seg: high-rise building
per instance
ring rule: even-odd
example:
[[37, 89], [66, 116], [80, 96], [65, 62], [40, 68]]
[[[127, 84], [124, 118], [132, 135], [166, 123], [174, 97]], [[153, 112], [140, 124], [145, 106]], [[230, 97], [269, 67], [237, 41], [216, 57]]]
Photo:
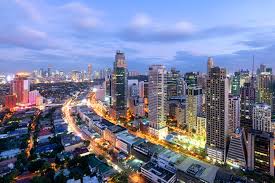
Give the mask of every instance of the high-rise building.
[[6, 95], [5, 98], [5, 107], [9, 109], [11, 109], [15, 107], [16, 107], [16, 101], [17, 103], [16, 96], [17, 95]]
[[47, 76], [50, 77], [52, 76], [51, 68], [50, 66], [48, 67]]
[[253, 84], [254, 83], [245, 83], [243, 87], [241, 87], [241, 96], [240, 94], [241, 100], [241, 127], [246, 129], [245, 130], [247, 133], [248, 131], [248, 130], [252, 128], [252, 127], [253, 107], [256, 102], [256, 90]]
[[257, 172], [268, 174], [272, 176], [274, 176], [274, 147], [273, 149], [274, 143], [274, 137], [272, 133], [265, 132], [257, 130], [251, 130], [248, 134], [248, 168], [249, 170], [253, 170]]
[[38, 98], [40, 98], [41, 97], [39, 91], [37, 90], [32, 90], [34, 91], [30, 91], [29, 94], [29, 104], [32, 105], [36, 105], [37, 103]]
[[231, 79], [231, 94], [234, 96], [240, 96], [240, 79], [241, 75], [240, 77], [240, 72], [235, 72]]
[[230, 133], [234, 133], [236, 129], [240, 127], [240, 98], [237, 96], [235, 96], [229, 95], [228, 110], [228, 132]]
[[198, 77], [198, 73], [196, 72], [189, 72], [184, 74], [186, 75], [184, 76], [186, 84], [188, 85], [186, 86], [197, 86], [198, 82], [197, 77]]
[[177, 127], [182, 128], [183, 128], [187, 127], [186, 120], [186, 104], [179, 104], [175, 109], [175, 117], [177, 121]]
[[212, 57], [208, 57], [207, 64], [207, 74], [209, 74], [211, 70], [214, 66], [214, 61]]
[[112, 80], [112, 105], [113, 109], [115, 112], [115, 118], [117, 119], [122, 118], [126, 118], [127, 116], [127, 90], [128, 86], [127, 73], [127, 66], [124, 53], [120, 52], [122, 51], [117, 51], [116, 53], [114, 65]]
[[111, 101], [112, 97], [112, 77], [113, 76], [109, 75], [107, 77], [106, 75], [105, 82], [105, 101], [106, 101], [108, 105], [111, 105], [112, 103], [112, 99]]
[[235, 166], [245, 168], [247, 167], [247, 152], [246, 137], [244, 129], [238, 128], [237, 128], [234, 133], [231, 133], [230, 136], [230, 140], [227, 157], [227, 163], [232, 165]]
[[206, 111], [207, 127], [206, 150], [209, 158], [221, 162], [225, 162], [226, 152], [228, 133], [228, 100], [229, 88], [228, 79], [226, 76], [226, 69], [215, 67], [210, 70], [207, 81], [206, 94]]
[[258, 102], [261, 103], [265, 103], [269, 105], [272, 105], [272, 74], [269, 72], [263, 72], [258, 75]]
[[178, 71], [174, 68], [172, 68], [168, 73], [167, 84], [167, 88], [168, 92], [167, 90], [168, 99], [170, 99], [172, 97], [177, 96], [179, 95], [178, 91], [181, 89], [179, 88], [183, 85], [180, 85], [180, 81], [181, 77], [180, 71]]
[[253, 128], [254, 130], [258, 130], [267, 132], [271, 132], [272, 127], [271, 124], [271, 107], [269, 105], [263, 104], [255, 104], [253, 108]]
[[188, 87], [187, 91], [186, 106], [186, 120], [188, 128], [188, 130], [190, 133], [195, 132], [197, 132], [197, 117], [202, 115], [202, 89], [198, 87]]
[[12, 83], [11, 91], [13, 95], [16, 95], [17, 99], [17, 103], [21, 103], [25, 104], [28, 103], [30, 87], [29, 74], [27, 73], [17, 73]]
[[168, 112], [167, 105], [167, 73], [166, 68], [162, 65], [153, 65], [149, 67], [149, 90], [148, 88], [149, 96], [148, 95], [149, 103], [149, 112], [148, 114], [150, 126], [150, 130], [151, 134], [157, 137], [162, 139], [165, 138], [168, 133], [168, 129], [166, 125], [167, 116]]
[[88, 81], [91, 81], [92, 77], [92, 66], [93, 65], [89, 64], [88, 65], [87, 77]]
[[80, 82], [82, 79], [82, 75], [80, 71], [74, 70], [73, 70], [71, 74], [71, 77], [72, 81], [76, 82]]

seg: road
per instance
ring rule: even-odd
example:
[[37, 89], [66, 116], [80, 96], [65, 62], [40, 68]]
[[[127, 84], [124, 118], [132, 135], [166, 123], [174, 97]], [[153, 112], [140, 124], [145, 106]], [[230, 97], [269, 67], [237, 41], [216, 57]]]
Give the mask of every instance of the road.
[[[164, 147], [170, 150], [178, 153], [185, 156], [188, 156], [195, 159], [209, 163], [206, 159], [201, 156], [197, 154], [193, 151], [192, 150], [188, 150], [188, 147], [183, 147], [175, 145], [172, 144], [166, 141], [155, 138], [157, 137], [152, 136], [149, 134], [142, 133], [138, 131], [136, 132], [132, 131], [128, 129], [129, 132], [134, 135], [141, 138], [145, 139], [154, 144], [163, 146]], [[113, 124], [117, 124], [117, 121], [106, 114], [106, 107], [101, 105], [103, 104], [102, 103], [97, 101], [95, 97], [95, 94], [92, 93], [88, 101], [88, 106], [90, 106], [95, 112], [98, 115], [113, 123]], [[176, 130], [176, 132], [187, 135], [184, 132], [184, 131], [176, 129], [172, 128], [174, 129], [169, 129], [172, 130]], [[128, 127], [123, 125], [124, 124], [119, 124], [126, 128]]]
[[108, 153], [100, 148], [100, 144], [95, 141], [96, 140], [91, 139], [89, 135], [88, 135], [78, 127], [74, 118], [71, 114], [70, 110], [71, 108], [71, 104], [72, 104], [74, 100], [73, 99], [69, 99], [63, 106], [62, 109], [64, 116], [65, 121], [67, 122], [69, 126], [72, 130], [74, 134], [80, 136], [83, 140], [87, 140], [90, 141], [90, 145], [89, 150], [97, 155], [101, 155], [102, 156], [106, 159], [108, 164], [112, 167], [119, 172], [126, 170], [125, 168], [119, 165], [112, 161], [112, 159]]

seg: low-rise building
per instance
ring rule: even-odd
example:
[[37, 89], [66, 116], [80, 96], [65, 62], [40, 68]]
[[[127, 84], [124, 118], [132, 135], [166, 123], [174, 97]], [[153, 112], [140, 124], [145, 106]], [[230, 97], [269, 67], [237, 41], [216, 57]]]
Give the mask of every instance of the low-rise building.
[[131, 151], [131, 149], [134, 144], [138, 144], [139, 143], [144, 142], [144, 139], [142, 139], [133, 135], [130, 134], [126, 131], [125, 131], [121, 132], [121, 133], [117, 135], [117, 138], [115, 147], [121, 151], [127, 154], [129, 154]]
[[72, 134], [66, 134], [62, 136], [61, 137], [61, 142], [64, 147], [64, 151], [73, 151], [77, 148], [83, 147], [84, 143], [80, 137], [78, 136], [76, 136]]
[[161, 167], [156, 163], [152, 161], [149, 161], [149, 162], [142, 166], [141, 168], [141, 172], [144, 177], [150, 181], [154, 183], [174, 183], [177, 181], [176, 174], [165, 169]]
[[127, 129], [123, 127], [118, 125], [113, 125], [115, 126], [110, 126], [106, 128], [103, 132], [103, 138], [108, 141], [109, 141], [112, 146], [115, 146], [116, 145], [117, 135], [118, 135], [123, 132], [126, 131], [127, 131]]

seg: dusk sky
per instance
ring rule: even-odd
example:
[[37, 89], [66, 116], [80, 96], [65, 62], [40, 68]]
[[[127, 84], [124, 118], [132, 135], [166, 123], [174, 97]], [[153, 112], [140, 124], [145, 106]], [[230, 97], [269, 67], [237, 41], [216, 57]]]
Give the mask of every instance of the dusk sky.
[[227, 68], [230, 72], [240, 69], [251, 69], [254, 54], [256, 66], [262, 63], [275, 68], [275, 0], [262, 1], [256, 0], [203, 0], [199, 1], [181, 0], [168, 1], [164, 0], [90, 0], [74, 1], [60, 0], [0, 0], [0, 72], [9, 72], [38, 69], [50, 65], [54, 68], [67, 71], [75, 69], [85, 69], [90, 62], [94, 68], [112, 67], [116, 50], [122, 50], [126, 55], [129, 70], [147, 71], [149, 65], [158, 63], [171, 67], [175, 67], [183, 71], [205, 71], [207, 56], [213, 56], [216, 64]]

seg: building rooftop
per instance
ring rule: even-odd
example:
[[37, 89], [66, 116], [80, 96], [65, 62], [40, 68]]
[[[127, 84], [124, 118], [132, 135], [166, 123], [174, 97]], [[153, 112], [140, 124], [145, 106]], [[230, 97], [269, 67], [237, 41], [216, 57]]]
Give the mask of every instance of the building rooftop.
[[164, 180], [168, 182], [175, 174], [163, 168], [162, 168], [155, 163], [150, 161], [149, 162], [142, 166], [142, 168], [150, 172], [155, 175], [156, 175]]
[[117, 135], [117, 139], [121, 140], [127, 143], [132, 145], [133, 144], [135, 143], [144, 141], [144, 139], [137, 137], [129, 133], [127, 132], [129, 131], [124, 131]]
[[114, 126], [108, 126], [107, 129], [111, 131], [113, 133], [117, 133], [127, 130], [127, 129], [121, 126], [117, 125], [112, 125]]
[[66, 147], [72, 145], [77, 144], [83, 141], [81, 139], [79, 136], [76, 136], [72, 134], [65, 134], [61, 136], [61, 141], [62, 145]]
[[196, 160], [188, 157], [189, 158], [184, 159], [180, 164], [175, 164], [176, 168], [192, 176], [204, 181], [211, 183], [213, 183], [215, 180], [216, 175], [219, 169], [219, 168], [213, 165], [208, 164], [201, 161]]

